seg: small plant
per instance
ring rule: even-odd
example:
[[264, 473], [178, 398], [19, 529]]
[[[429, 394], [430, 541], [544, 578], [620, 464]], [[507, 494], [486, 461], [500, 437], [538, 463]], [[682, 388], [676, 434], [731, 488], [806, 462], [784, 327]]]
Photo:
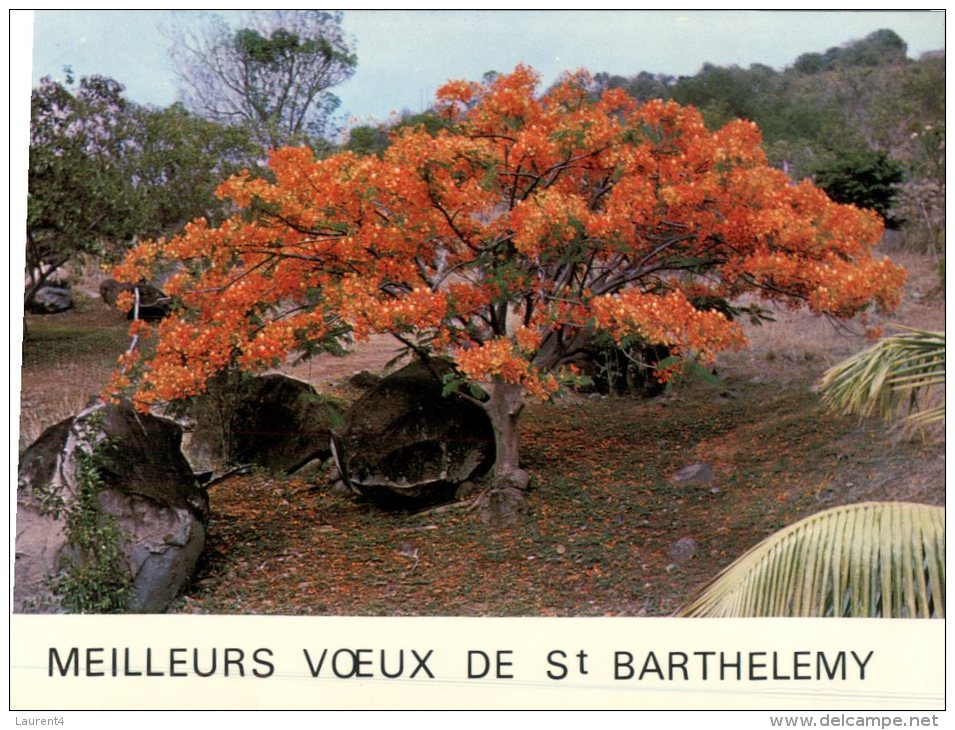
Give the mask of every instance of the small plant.
[[65, 512], [67, 541], [75, 552], [64, 559], [64, 571], [53, 581], [53, 591], [60, 596], [63, 607], [72, 613], [115, 613], [124, 611], [131, 592], [131, 577], [126, 566], [122, 546], [123, 534], [115, 518], [100, 511], [97, 505], [98, 494], [103, 488], [102, 470], [111, 457], [112, 445], [107, 441], [96, 444], [91, 452], [78, 452], [77, 489], [75, 498]]
[[[635, 336], [624, 337], [617, 343], [608, 333], [598, 333], [584, 352], [593, 362], [593, 375], [591, 384], [598, 392], [607, 394], [633, 392], [639, 392], [647, 396], [659, 395], [665, 389], [658, 368], [664, 360], [670, 360], [670, 349], [665, 345], [652, 343]], [[673, 358], [671, 364], [682, 363], [682, 359]]]
[[40, 483], [32, 486], [31, 493], [36, 501], [36, 507], [41, 515], [50, 516], [54, 519], [59, 519], [66, 507], [66, 501], [63, 497], [61, 491], [56, 485], [49, 483]]

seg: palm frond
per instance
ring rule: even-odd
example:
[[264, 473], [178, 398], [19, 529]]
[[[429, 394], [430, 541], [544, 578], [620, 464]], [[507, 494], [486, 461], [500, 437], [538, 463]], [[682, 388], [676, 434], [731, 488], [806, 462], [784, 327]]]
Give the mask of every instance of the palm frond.
[[944, 508], [900, 502], [869, 502], [828, 509], [780, 530], [740, 557], [694, 597], [677, 615], [688, 617], [849, 617], [944, 618], [945, 574], [944, 535]]
[[824, 374], [820, 382], [820, 391], [823, 399], [833, 411], [863, 417], [878, 416], [890, 421], [906, 415], [908, 425], [924, 425], [944, 421], [944, 405], [927, 407], [924, 400], [932, 389], [945, 385], [945, 332], [900, 328], [905, 331], [883, 339], [871, 347], [835, 365]]

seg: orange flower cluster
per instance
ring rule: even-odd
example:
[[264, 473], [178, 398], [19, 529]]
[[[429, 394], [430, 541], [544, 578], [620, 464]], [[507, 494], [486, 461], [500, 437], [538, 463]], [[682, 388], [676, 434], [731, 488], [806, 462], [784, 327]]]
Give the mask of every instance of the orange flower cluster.
[[514, 244], [520, 254], [530, 257], [538, 257], [545, 249], [556, 249], [557, 256], [572, 241], [579, 236], [585, 223], [590, 217], [585, 200], [578, 195], [554, 190], [545, 190], [540, 194], [516, 204], [510, 214], [509, 222], [515, 232]]
[[498, 381], [511, 384], [521, 384], [531, 397], [543, 399], [550, 398], [559, 388], [559, 383], [553, 374], [543, 373], [530, 363], [526, 357], [516, 350], [513, 342], [508, 338], [497, 338], [473, 347], [454, 350], [454, 359], [461, 373], [474, 382], [491, 382]]
[[639, 104], [618, 89], [594, 99], [586, 72], [569, 74], [544, 94], [537, 94], [538, 74], [523, 66], [482, 83], [452, 81], [440, 89], [438, 104], [450, 125], [433, 135], [419, 127], [400, 131], [382, 157], [344, 152], [318, 157], [305, 147], [278, 149], [270, 155], [271, 181], [240, 173], [221, 184], [219, 194], [233, 203], [238, 213], [216, 227], [197, 219], [172, 239], [139, 243], [117, 269], [116, 276], [132, 282], [149, 277], [152, 267], [173, 265], [177, 273], [163, 286], [181, 305], [158, 327], [155, 355], [145, 362], [127, 363], [120, 384], [133, 377], [141, 404], [197, 393], [207, 378], [230, 363], [265, 369], [297, 349], [346, 331], [358, 339], [376, 331], [410, 334], [454, 359], [469, 378], [520, 384], [532, 395], [546, 397], [557, 385], [549, 371], [561, 363], [560, 347], [595, 325], [619, 338], [632, 334], [705, 358], [745, 343], [740, 328], [718, 312], [693, 307], [693, 297], [728, 300], [748, 292], [840, 317], [851, 317], [874, 305], [889, 308], [897, 303], [905, 271], [871, 254], [883, 231], [876, 215], [833, 202], [810, 183], [793, 184], [782, 172], [768, 168], [757, 126], [741, 120], [709, 132], [696, 110], [660, 100]]
[[712, 361], [718, 352], [727, 349], [738, 349], [746, 345], [746, 338], [739, 323], [731, 321], [721, 312], [713, 310], [698, 310], [686, 297], [682, 291], [676, 290], [660, 295], [630, 289], [613, 296], [598, 297], [593, 302], [594, 317], [598, 327], [609, 332], [618, 342], [628, 336], [636, 336], [646, 341], [667, 345], [674, 354], [695, 355], [704, 361]]
[[[446, 315], [448, 305], [446, 295], [441, 292], [435, 292], [422, 288], [418, 288], [407, 294], [391, 300], [365, 302], [367, 325], [369, 330], [384, 332], [392, 331], [397, 332], [412, 330], [429, 330], [439, 328]], [[353, 321], [361, 315], [355, 314]]]

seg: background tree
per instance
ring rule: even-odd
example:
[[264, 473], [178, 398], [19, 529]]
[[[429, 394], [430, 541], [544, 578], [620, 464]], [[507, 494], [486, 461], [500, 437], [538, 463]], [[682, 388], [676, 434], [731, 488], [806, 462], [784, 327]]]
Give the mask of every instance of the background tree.
[[682, 104], [695, 106], [700, 109], [709, 127], [715, 129], [736, 118], [755, 121], [762, 116], [762, 106], [772, 100], [774, 88], [778, 81], [778, 75], [772, 68], [759, 64], [754, 64], [748, 70], [736, 66], [720, 67], [706, 62], [699, 73], [692, 77], [681, 77], [673, 87], [672, 98]]
[[71, 90], [72, 78], [64, 86], [47, 77], [33, 90], [31, 101], [31, 130], [28, 183], [27, 239], [25, 303], [29, 302], [46, 281], [64, 264], [77, 254], [100, 251], [101, 238], [127, 238], [139, 229], [141, 218], [124, 164], [124, 151], [133, 126], [129, 105], [122, 95], [122, 86], [114, 80], [98, 76], [82, 78], [77, 88]]
[[172, 41], [169, 51], [180, 82], [180, 98], [189, 110], [205, 118], [225, 124], [247, 124], [265, 147], [273, 147], [320, 137], [326, 133], [329, 116], [340, 102], [329, 90], [348, 79], [354, 72], [357, 61], [351, 42], [347, 40], [341, 27], [342, 13], [316, 10], [270, 10], [249, 12], [245, 26], [234, 31], [220, 15], [187, 13], [180, 16], [180, 24], [166, 31]]
[[361, 155], [374, 154], [380, 154], [389, 146], [390, 142], [388, 131], [385, 125], [360, 125], [351, 128], [344, 149]]
[[219, 189], [243, 210], [216, 228], [199, 219], [169, 241], [144, 243], [131, 252], [117, 276], [138, 281], [160, 260], [180, 260], [183, 269], [165, 285], [180, 307], [159, 325], [155, 352], [145, 364], [132, 352], [113, 385], [120, 389], [136, 378], [139, 407], [201, 392], [208, 379], [234, 362], [246, 369], [269, 368], [290, 353], [339, 336], [343, 328], [357, 338], [388, 331], [417, 353], [450, 357], [458, 371], [447, 387], [458, 387], [488, 413], [497, 440], [492, 489], [486, 493], [486, 513], [509, 518], [521, 503], [528, 476], [520, 467], [518, 419], [528, 397], [548, 398], [573, 374], [572, 359], [599, 332], [609, 332], [619, 344], [634, 340], [665, 345], [675, 357], [658, 365], [663, 380], [683, 362], [712, 359], [718, 351], [746, 344], [731, 302], [747, 292], [845, 319], [873, 304], [895, 306], [905, 272], [870, 252], [882, 235], [878, 215], [834, 203], [808, 182], [797, 185], [767, 164], [756, 125], [741, 120], [709, 133], [696, 110], [654, 100], [640, 106], [619, 89], [591, 98], [591, 78], [577, 73], [538, 98], [536, 73], [522, 66], [490, 83], [451, 82], [439, 90], [438, 109], [452, 124], [433, 135], [421, 128], [407, 128], [380, 157], [344, 152], [318, 160], [306, 147], [280, 149], [270, 159], [274, 182], [239, 174]]
[[832, 47], [824, 53], [811, 52], [800, 55], [793, 64], [793, 68], [801, 74], [814, 74], [833, 70], [841, 67], [862, 66], [872, 67], [887, 64], [905, 63], [908, 45], [891, 29], [880, 29], [868, 35], [864, 39], [850, 42], [840, 47]]
[[80, 254], [101, 255], [124, 251], [135, 237], [157, 236], [177, 228], [198, 215], [214, 217], [223, 204], [215, 195], [215, 189], [223, 177], [252, 165], [260, 151], [242, 130], [232, 129], [191, 116], [179, 105], [164, 109], [135, 105], [124, 98], [122, 85], [112, 79], [96, 76], [82, 78], [75, 89], [70, 79], [65, 86], [45, 77], [33, 91], [29, 172], [25, 303], [29, 302], [39, 288], [65, 264]]
[[389, 125], [361, 125], [351, 129], [344, 149], [360, 154], [376, 154], [380, 155], [390, 146], [392, 138], [404, 129], [420, 127], [432, 136], [436, 136], [439, 130], [449, 126], [449, 121], [432, 109], [415, 114], [405, 110], [400, 118]]
[[138, 191], [138, 199], [144, 219], [137, 234], [142, 237], [162, 235], [178, 229], [200, 214], [214, 220], [222, 214], [222, 202], [216, 195], [216, 189], [223, 178], [244, 169], [257, 170], [261, 149], [245, 128], [225, 126], [190, 114], [182, 105], [178, 103], [165, 108], [138, 107], [134, 110], [136, 123], [131, 140], [127, 143], [131, 183]]
[[608, 83], [608, 88], [621, 87], [638, 101], [647, 101], [651, 99], [661, 99], [666, 100], [672, 97], [672, 88], [677, 82], [677, 78], [663, 74], [651, 74], [647, 72], [641, 72], [627, 82], [621, 83], [619, 77], [611, 78]]
[[884, 152], [861, 151], [846, 154], [835, 160], [814, 168], [814, 176], [817, 184], [836, 202], [847, 203], [874, 210], [881, 215], [886, 222], [894, 227], [897, 223], [889, 213], [898, 194], [898, 186], [904, 179], [901, 165], [888, 157]]

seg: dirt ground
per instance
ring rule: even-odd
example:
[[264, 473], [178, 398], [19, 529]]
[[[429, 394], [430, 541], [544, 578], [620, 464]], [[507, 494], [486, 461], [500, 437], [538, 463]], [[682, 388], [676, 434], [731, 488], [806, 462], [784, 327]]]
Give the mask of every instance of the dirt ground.
[[[182, 613], [225, 613], [385, 615], [669, 615], [723, 567], [772, 532], [811, 513], [840, 504], [879, 499], [944, 504], [944, 433], [904, 434], [884, 424], [834, 416], [823, 409], [813, 387], [825, 368], [866, 345], [860, 328], [848, 333], [801, 312], [783, 311], [774, 322], [750, 330], [750, 349], [720, 358], [717, 383], [693, 381], [652, 400], [571, 394], [550, 403], [530, 405], [522, 419], [522, 459], [532, 476], [528, 517], [516, 527], [490, 531], [464, 502], [422, 512], [388, 511], [332, 490], [327, 465], [287, 479], [256, 473], [219, 483], [210, 492], [212, 511], [206, 552], [192, 584], [172, 610]], [[21, 451], [47, 426], [77, 411], [104, 386], [117, 356], [128, 346], [123, 318], [94, 299], [79, 299], [77, 309], [60, 315], [28, 316], [21, 384]], [[363, 369], [379, 374], [398, 348], [391, 338], [380, 337], [359, 345], [345, 358], [322, 356], [285, 370], [345, 399], [358, 395], [344, 380]], [[944, 306], [933, 262], [923, 256], [893, 255], [911, 274], [900, 310], [875, 322], [944, 329]], [[704, 486], [682, 485], [672, 478], [681, 468], [697, 463], [710, 464], [715, 478]], [[677, 545], [692, 545], [690, 558]]]

